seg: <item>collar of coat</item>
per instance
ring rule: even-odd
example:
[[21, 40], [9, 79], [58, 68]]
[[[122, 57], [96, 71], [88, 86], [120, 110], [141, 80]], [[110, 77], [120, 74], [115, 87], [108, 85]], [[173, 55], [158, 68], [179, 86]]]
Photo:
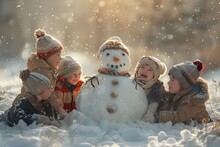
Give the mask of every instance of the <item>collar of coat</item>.
[[197, 81], [196, 84], [195, 84], [191, 87], [187, 89], [181, 91], [177, 94], [174, 96], [173, 101], [176, 101], [181, 98], [187, 95], [187, 97], [185, 101], [189, 101], [190, 99], [194, 99], [200, 101], [206, 102], [209, 98], [208, 87], [207, 83], [204, 79], [200, 77]]
[[56, 85], [55, 90], [58, 90], [63, 92], [66, 91], [67, 88], [70, 92], [76, 91], [79, 91], [81, 87], [84, 82], [81, 80], [78, 81], [76, 85], [69, 84], [66, 80], [66, 79], [62, 77], [60, 78], [59, 78]]
[[27, 65], [28, 69], [32, 70], [31, 71], [39, 69], [47, 69], [51, 71], [55, 74], [57, 71], [57, 69], [53, 69], [44, 59], [40, 58], [35, 54], [31, 54], [31, 55], [28, 59]]
[[114, 70], [110, 70], [105, 68], [99, 68], [98, 71], [100, 74], [112, 75], [113, 76], [125, 76], [130, 77], [130, 74], [127, 72], [118, 72]]

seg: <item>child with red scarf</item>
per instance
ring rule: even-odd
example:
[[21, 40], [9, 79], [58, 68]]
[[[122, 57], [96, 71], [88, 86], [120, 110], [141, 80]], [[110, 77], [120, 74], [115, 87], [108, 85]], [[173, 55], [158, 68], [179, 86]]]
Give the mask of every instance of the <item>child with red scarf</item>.
[[62, 100], [62, 104], [65, 111], [69, 113], [70, 112], [74, 109], [76, 109], [76, 104], [75, 102], [81, 87], [81, 86], [84, 82], [81, 80], [80, 79], [82, 73], [82, 69], [80, 64], [71, 57], [69, 56], [65, 56], [62, 60], [61, 62], [60, 69], [58, 73], [58, 80], [56, 84], [55, 91], [56, 94], [58, 98]]

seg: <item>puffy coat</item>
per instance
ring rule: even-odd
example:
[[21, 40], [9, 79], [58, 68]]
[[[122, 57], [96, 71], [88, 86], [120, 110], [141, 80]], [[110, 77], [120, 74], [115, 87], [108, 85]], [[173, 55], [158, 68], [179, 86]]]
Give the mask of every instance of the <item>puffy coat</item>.
[[181, 122], [186, 123], [192, 120], [200, 123], [205, 122], [210, 122], [210, 118], [206, 109], [205, 103], [209, 98], [207, 83], [201, 78], [199, 78], [196, 84], [192, 87], [188, 89], [182, 91], [175, 95], [171, 95], [171, 93], [168, 97], [168, 101], [160, 106], [159, 108], [159, 112], [156, 116], [156, 120], [159, 122], [164, 122], [171, 121], [172, 123], [176, 123]]
[[55, 89], [55, 91], [57, 98], [62, 100], [63, 104], [63, 108], [68, 112], [70, 112], [74, 109], [76, 109], [76, 99], [83, 83], [83, 81], [79, 80], [76, 85], [72, 85], [65, 82], [64, 78], [60, 78], [57, 82]]
[[[57, 77], [56, 77], [57, 75], [56, 70], [51, 68], [52, 67], [41, 58], [37, 57], [37, 55], [35, 54], [31, 54], [31, 55], [28, 59], [27, 66], [30, 71], [35, 72], [42, 74], [47, 77], [50, 81], [51, 82], [51, 86], [55, 87], [56, 81], [57, 81]], [[21, 92], [15, 99], [12, 104], [13, 106], [19, 99], [23, 98], [25, 91], [24, 87], [22, 87]], [[51, 98], [49, 99], [54, 99], [55, 94], [52, 94]], [[53, 105], [55, 105], [54, 103]]]
[[39, 102], [36, 97], [28, 93], [24, 93], [25, 96], [18, 101], [10, 108], [6, 111], [5, 111], [4, 115], [5, 119], [4, 119], [8, 125], [12, 127], [13, 126], [17, 124], [18, 124], [19, 120], [22, 120], [28, 125], [32, 124], [37, 118], [33, 116], [35, 115], [34, 114], [46, 115], [50, 118], [57, 118], [57, 116], [56, 112], [51, 105], [51, 104], [46, 101], [43, 101]]
[[150, 87], [148, 92], [145, 91], [147, 95], [148, 102], [149, 104], [153, 102], [157, 102], [159, 103], [164, 100], [165, 94], [166, 94], [165, 89], [163, 85], [163, 82], [162, 82], [158, 80], [157, 81], [157, 82], [151, 86], [151, 89]]

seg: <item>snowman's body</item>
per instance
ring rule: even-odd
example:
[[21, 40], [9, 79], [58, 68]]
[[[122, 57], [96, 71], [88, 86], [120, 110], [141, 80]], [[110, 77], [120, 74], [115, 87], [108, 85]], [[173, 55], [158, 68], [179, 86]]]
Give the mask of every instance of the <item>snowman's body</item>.
[[101, 65], [100, 66], [101, 68], [118, 73], [118, 75], [112, 75], [104, 73], [99, 73], [94, 76], [94, 78], [87, 82], [82, 86], [81, 91], [77, 100], [77, 109], [82, 112], [86, 115], [97, 121], [106, 120], [110, 120], [122, 122], [130, 122], [128, 121], [134, 122], [142, 118], [147, 109], [148, 103], [144, 90], [128, 76], [124, 76], [125, 71], [129, 69], [131, 65], [129, 56], [121, 50], [114, 50], [116, 49], [110, 50], [108, 49], [101, 52], [99, 57]]

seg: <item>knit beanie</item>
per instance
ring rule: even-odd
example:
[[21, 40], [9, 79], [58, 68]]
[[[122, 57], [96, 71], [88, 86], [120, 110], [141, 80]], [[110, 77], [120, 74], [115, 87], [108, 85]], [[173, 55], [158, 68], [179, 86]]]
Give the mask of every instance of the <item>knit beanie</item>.
[[189, 61], [182, 63], [178, 64], [174, 66], [170, 69], [168, 74], [173, 76], [179, 81], [180, 85], [183, 89], [186, 89], [194, 85], [199, 77], [201, 73], [204, 68], [204, 64], [199, 60], [197, 60], [193, 62]]
[[142, 65], [146, 64], [150, 65], [153, 70], [154, 74], [154, 78], [151, 80], [157, 79], [161, 76], [162, 76], [166, 73], [167, 69], [167, 66], [157, 58], [152, 56], [143, 56], [139, 62], [137, 64], [135, 69], [136, 73], [134, 74], [137, 74], [137, 72]]
[[52, 36], [47, 34], [46, 33], [43, 29], [38, 29], [36, 30], [35, 31], [35, 36], [37, 40], [36, 41], [36, 46], [37, 56], [40, 58], [46, 58], [53, 54], [54, 53], [62, 49], [63, 47], [59, 40], [58, 40]]
[[126, 47], [122, 41], [121, 41], [120, 37], [116, 36], [114, 36], [109, 38], [101, 45], [97, 54], [98, 59], [100, 54], [100, 53], [105, 51], [106, 50], [113, 50], [111, 49], [117, 50], [121, 50], [128, 54], [129, 56], [129, 51], [127, 47], [127, 45]]
[[31, 72], [28, 70], [24, 70], [20, 72], [20, 77], [19, 75], [20, 79], [21, 77], [22, 83], [26, 91], [31, 93], [35, 95], [35, 96], [39, 94], [48, 88], [52, 87], [51, 86], [50, 80], [45, 76], [41, 74], [35, 72]]
[[62, 58], [61, 63], [59, 68], [58, 77], [59, 78], [61, 77], [66, 78], [72, 74], [78, 71], [81, 71], [82, 67], [80, 64], [81, 63], [79, 63], [70, 56], [66, 56]]

